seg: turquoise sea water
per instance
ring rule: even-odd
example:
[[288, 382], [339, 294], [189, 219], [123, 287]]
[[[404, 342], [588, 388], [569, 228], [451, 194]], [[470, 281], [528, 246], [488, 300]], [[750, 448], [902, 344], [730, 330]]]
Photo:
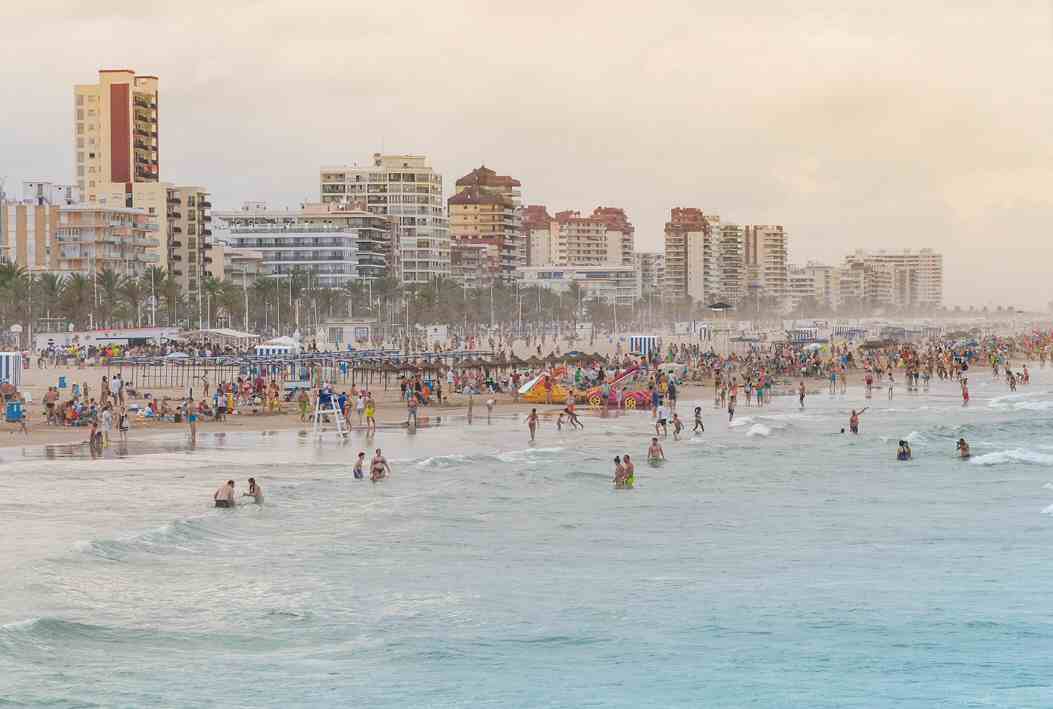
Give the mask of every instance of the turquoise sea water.
[[[289, 434], [204, 436], [191, 452], [176, 437], [141, 456], [97, 461], [0, 450], [0, 705], [66, 707], [277, 707], [310, 706], [429, 707], [1053, 707], [1053, 604], [1052, 600], [1053, 476], [1053, 372], [1042, 371], [1015, 396], [979, 372], [972, 381], [973, 405], [962, 409], [956, 384], [933, 384], [933, 391], [865, 402], [858, 386], [846, 397], [811, 396], [803, 413], [789, 396], [759, 411], [741, 406], [734, 427], [705, 401], [706, 435], [664, 444], [670, 461], [660, 468], [638, 465], [636, 490], [613, 491], [610, 458], [628, 451], [642, 460], [651, 431], [647, 413], [585, 420], [586, 431], [557, 433], [550, 418], [531, 447], [522, 421], [510, 416], [407, 432], [383, 430], [370, 445], [358, 434], [346, 444]], [[268, 502], [231, 511], [210, 508], [211, 493], [229, 476], [243, 489], [250, 474], [262, 481]], [[380, 484], [352, 480], [353, 454], [376, 446], [393, 460], [394, 476]], [[868, 404], [859, 437], [838, 434], [852, 408]], [[896, 439], [910, 437], [916, 460], [894, 461]], [[959, 435], [972, 442], [974, 460], [961, 463], [953, 453]], [[683, 401], [679, 411], [690, 423], [692, 402]]]

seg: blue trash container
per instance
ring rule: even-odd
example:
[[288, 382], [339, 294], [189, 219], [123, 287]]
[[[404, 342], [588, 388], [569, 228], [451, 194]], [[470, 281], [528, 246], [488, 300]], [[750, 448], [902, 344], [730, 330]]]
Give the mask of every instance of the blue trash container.
[[5, 413], [7, 422], [14, 423], [21, 421], [22, 417], [22, 403], [19, 401], [9, 401], [6, 405]]
[[65, 376], [60, 376], [59, 379], [58, 384], [58, 388], [63, 389], [67, 388], [67, 380]]

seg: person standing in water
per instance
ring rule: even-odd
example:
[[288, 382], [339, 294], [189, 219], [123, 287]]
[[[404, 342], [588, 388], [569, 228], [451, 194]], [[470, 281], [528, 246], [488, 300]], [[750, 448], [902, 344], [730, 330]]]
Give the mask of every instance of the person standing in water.
[[234, 486], [235, 484], [233, 480], [229, 480], [224, 484], [214, 493], [214, 502], [216, 508], [230, 508], [234, 507]]
[[658, 437], [653, 437], [647, 454], [649, 462], [655, 462], [665, 460], [664, 451], [658, 442]]
[[376, 482], [389, 476], [391, 472], [390, 466], [386, 459], [382, 454], [381, 449], [377, 448], [374, 456], [371, 462], [371, 481]]
[[620, 489], [624, 487], [625, 474], [625, 470], [620, 456], [614, 456], [614, 484], [616, 489]]
[[702, 416], [702, 407], [696, 406], [694, 410], [694, 422], [693, 433], [704, 432], [704, 428]]
[[668, 438], [668, 429], [667, 425], [668, 419], [668, 410], [664, 404], [659, 404], [656, 413], [657, 417], [655, 427], [656, 435], [661, 434]]
[[854, 408], [851, 412], [849, 423], [849, 428], [852, 433], [858, 435], [859, 431], [859, 417], [870, 407], [864, 407], [863, 409], [857, 412]]
[[366, 419], [367, 435], [376, 432], [376, 422], [375, 418], [376, 410], [376, 405], [371, 393], [367, 391], [367, 398], [365, 404], [365, 415]]
[[895, 385], [895, 381], [893, 373], [890, 367], [888, 374], [888, 399], [893, 401], [893, 397]]
[[968, 386], [968, 377], [961, 377], [961, 395], [962, 393], [963, 406], [967, 406], [969, 404], [970, 398]]
[[805, 382], [802, 380], [799, 385], [798, 391], [799, 399], [799, 407], [803, 410], [805, 403], [806, 389]]
[[527, 423], [531, 442], [535, 441], [537, 425], [538, 425], [538, 416], [536, 408], [533, 408], [528, 416]]
[[956, 445], [956, 450], [958, 451], [960, 458], [967, 459], [971, 457], [971, 453], [969, 444], [965, 440], [964, 438], [960, 438]]
[[353, 475], [354, 479], [360, 480], [364, 478], [365, 456], [365, 452], [360, 451], [354, 464], [353, 469]]
[[674, 440], [679, 441], [680, 439], [680, 435], [684, 427], [682, 421], [679, 417], [677, 413], [674, 412], [672, 415], [672, 420]]
[[262, 489], [257, 483], [253, 477], [248, 478], [248, 492], [242, 493], [242, 497], [252, 497], [255, 504], [262, 505], [264, 499]]
[[624, 471], [624, 487], [627, 489], [633, 489], [635, 482], [635, 467], [630, 458], [630, 454], [625, 454], [623, 457]]

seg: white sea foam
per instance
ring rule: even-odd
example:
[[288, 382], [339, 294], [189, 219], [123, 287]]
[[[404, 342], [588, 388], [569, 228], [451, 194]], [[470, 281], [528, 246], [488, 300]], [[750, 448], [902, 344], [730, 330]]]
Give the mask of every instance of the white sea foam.
[[976, 465], [988, 466], [1015, 463], [1053, 466], [1053, 455], [1041, 453], [1026, 449], [1012, 449], [1003, 451], [998, 451], [971, 458], [970, 463]]
[[758, 436], [767, 437], [771, 435], [772, 429], [765, 425], [757, 423], [750, 427], [746, 434], [747, 437], [753, 437]]
[[752, 424], [754, 420], [753, 418], [748, 416], [740, 418], [734, 420], [729, 423], [729, 427], [735, 428]]
[[1044, 514], [1053, 514], [1053, 505], [1050, 505], [1043, 509], [1041, 513]]

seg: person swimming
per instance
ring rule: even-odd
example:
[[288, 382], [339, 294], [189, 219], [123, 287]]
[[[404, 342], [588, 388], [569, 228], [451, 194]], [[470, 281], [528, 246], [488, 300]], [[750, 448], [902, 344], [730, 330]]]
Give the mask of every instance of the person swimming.
[[356, 461], [353, 468], [353, 478], [359, 480], [364, 479], [365, 456], [365, 452], [361, 451], [358, 454]]
[[902, 461], [910, 460], [912, 458], [912, 454], [910, 446], [908, 442], [904, 440], [899, 440], [899, 447], [897, 453], [897, 460]]
[[965, 440], [964, 438], [960, 438], [956, 445], [956, 450], [958, 451], [960, 458], [967, 459], [971, 457], [971, 453], [969, 444]]

